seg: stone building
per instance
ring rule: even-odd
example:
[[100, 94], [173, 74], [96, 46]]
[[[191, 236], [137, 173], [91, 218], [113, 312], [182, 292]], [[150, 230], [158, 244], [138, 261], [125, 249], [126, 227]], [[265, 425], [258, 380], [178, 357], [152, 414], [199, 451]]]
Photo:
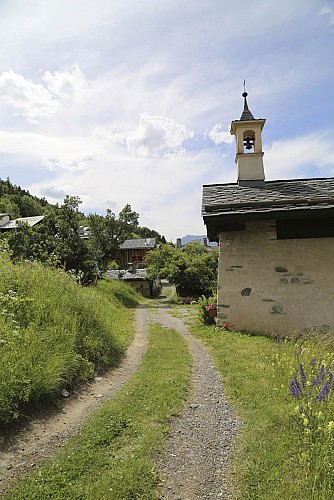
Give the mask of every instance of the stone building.
[[280, 335], [295, 331], [334, 328], [334, 178], [318, 178], [265, 181], [261, 135], [265, 119], [255, 119], [247, 105], [247, 92], [243, 92], [244, 108], [240, 120], [232, 121], [231, 132], [236, 138], [237, 183], [207, 185], [203, 186], [202, 213], [210, 241], [218, 241], [220, 246], [218, 289], [218, 323], [227, 322], [237, 330], [258, 332], [275, 335]]

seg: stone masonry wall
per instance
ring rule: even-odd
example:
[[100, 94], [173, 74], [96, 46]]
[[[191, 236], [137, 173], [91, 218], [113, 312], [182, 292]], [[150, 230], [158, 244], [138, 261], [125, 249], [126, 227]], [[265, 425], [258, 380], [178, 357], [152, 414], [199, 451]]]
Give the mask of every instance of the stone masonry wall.
[[225, 232], [220, 234], [220, 256], [218, 286], [218, 323], [227, 322], [237, 330], [258, 332], [275, 335], [281, 335], [292, 331], [317, 328], [334, 328], [334, 238], [322, 238], [277, 240], [275, 221], [247, 223], [245, 231], [235, 232]]

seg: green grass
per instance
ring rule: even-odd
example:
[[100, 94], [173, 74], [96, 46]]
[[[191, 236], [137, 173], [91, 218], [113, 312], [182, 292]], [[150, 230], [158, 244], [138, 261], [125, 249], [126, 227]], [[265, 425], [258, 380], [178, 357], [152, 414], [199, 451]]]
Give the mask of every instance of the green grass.
[[28, 478], [20, 480], [15, 488], [4, 497], [12, 500], [49, 499], [104, 499], [121, 500], [140, 499], [147, 500], [160, 498], [157, 491], [158, 477], [152, 459], [161, 448], [168, 430], [168, 423], [171, 417], [180, 411], [188, 386], [190, 374], [190, 359], [184, 339], [175, 331], [155, 325], [150, 328], [149, 347], [138, 372], [120, 392], [91, 417], [80, 436], [70, 440], [54, 458], [40, 467]]
[[[235, 405], [237, 415], [242, 419], [243, 423], [233, 460], [233, 480], [236, 499], [317, 499], [326, 500], [334, 498], [333, 469], [334, 462], [333, 449], [333, 433], [328, 432], [329, 421], [334, 420], [333, 394], [326, 401], [318, 402], [314, 394], [306, 393], [303, 400], [294, 398], [288, 387], [296, 372], [300, 380], [299, 364], [308, 368], [313, 357], [318, 360], [324, 357], [328, 366], [333, 367], [334, 353], [328, 353], [323, 344], [311, 341], [287, 342], [278, 343], [271, 339], [259, 336], [251, 336], [234, 332], [226, 332], [216, 327], [194, 326], [194, 333], [207, 347], [218, 369], [221, 373], [225, 391], [229, 401]], [[301, 403], [310, 406], [307, 416], [309, 423], [305, 427], [305, 415], [299, 408]], [[320, 420], [315, 417], [321, 409], [323, 414]], [[309, 368], [308, 381], [312, 379]]]
[[136, 295], [131, 288], [117, 282], [101, 282], [97, 287], [88, 289], [80, 286], [64, 273], [30, 262], [14, 265], [5, 253], [0, 254], [0, 428], [9, 425], [36, 403], [58, 397], [62, 389], [87, 380], [107, 367], [117, 364], [133, 335], [134, 306], [137, 302]]

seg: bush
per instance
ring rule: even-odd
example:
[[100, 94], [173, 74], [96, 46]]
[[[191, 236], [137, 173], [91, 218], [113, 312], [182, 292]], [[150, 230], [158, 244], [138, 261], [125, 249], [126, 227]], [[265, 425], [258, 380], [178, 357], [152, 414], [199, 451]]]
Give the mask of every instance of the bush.
[[203, 295], [203, 296], [199, 298], [198, 302], [199, 308], [199, 317], [201, 322], [207, 325], [211, 325], [215, 324], [215, 317], [212, 313], [212, 311], [216, 312], [216, 299], [215, 297], [211, 297], [207, 298]]

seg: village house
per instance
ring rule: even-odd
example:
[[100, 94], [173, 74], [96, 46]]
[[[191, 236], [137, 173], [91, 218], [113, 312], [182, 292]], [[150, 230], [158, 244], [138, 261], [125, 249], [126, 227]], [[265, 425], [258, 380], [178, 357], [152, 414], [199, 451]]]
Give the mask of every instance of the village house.
[[120, 247], [119, 255], [120, 254], [119, 262], [122, 268], [124, 265], [125, 267], [129, 264], [134, 264], [138, 268], [145, 268], [147, 264], [145, 259], [148, 252], [157, 248], [156, 238], [139, 238], [137, 239], [132, 239], [126, 240]]
[[44, 216], [38, 216], [22, 217], [14, 220], [10, 220], [10, 217], [8, 213], [2, 213], [4, 214], [0, 214], [0, 231], [4, 231], [11, 230], [16, 228], [20, 222], [25, 223], [32, 227], [40, 223], [44, 218]]
[[244, 109], [240, 119], [232, 121], [231, 133], [236, 139], [237, 183], [203, 185], [202, 212], [209, 239], [220, 243], [217, 310], [219, 324], [226, 322], [237, 330], [258, 332], [275, 335], [287, 334], [292, 331], [334, 328], [334, 322], [334, 178], [318, 178], [265, 181], [262, 144], [262, 132], [266, 119], [255, 119], [247, 105], [247, 92], [243, 92]]
[[105, 272], [104, 276], [111, 279], [116, 279], [121, 280], [130, 285], [139, 293], [145, 297], [150, 298], [154, 296], [159, 294], [161, 289], [161, 281], [158, 279], [149, 279], [146, 273], [146, 269], [138, 269], [134, 266], [130, 266], [129, 270], [110, 270]]

